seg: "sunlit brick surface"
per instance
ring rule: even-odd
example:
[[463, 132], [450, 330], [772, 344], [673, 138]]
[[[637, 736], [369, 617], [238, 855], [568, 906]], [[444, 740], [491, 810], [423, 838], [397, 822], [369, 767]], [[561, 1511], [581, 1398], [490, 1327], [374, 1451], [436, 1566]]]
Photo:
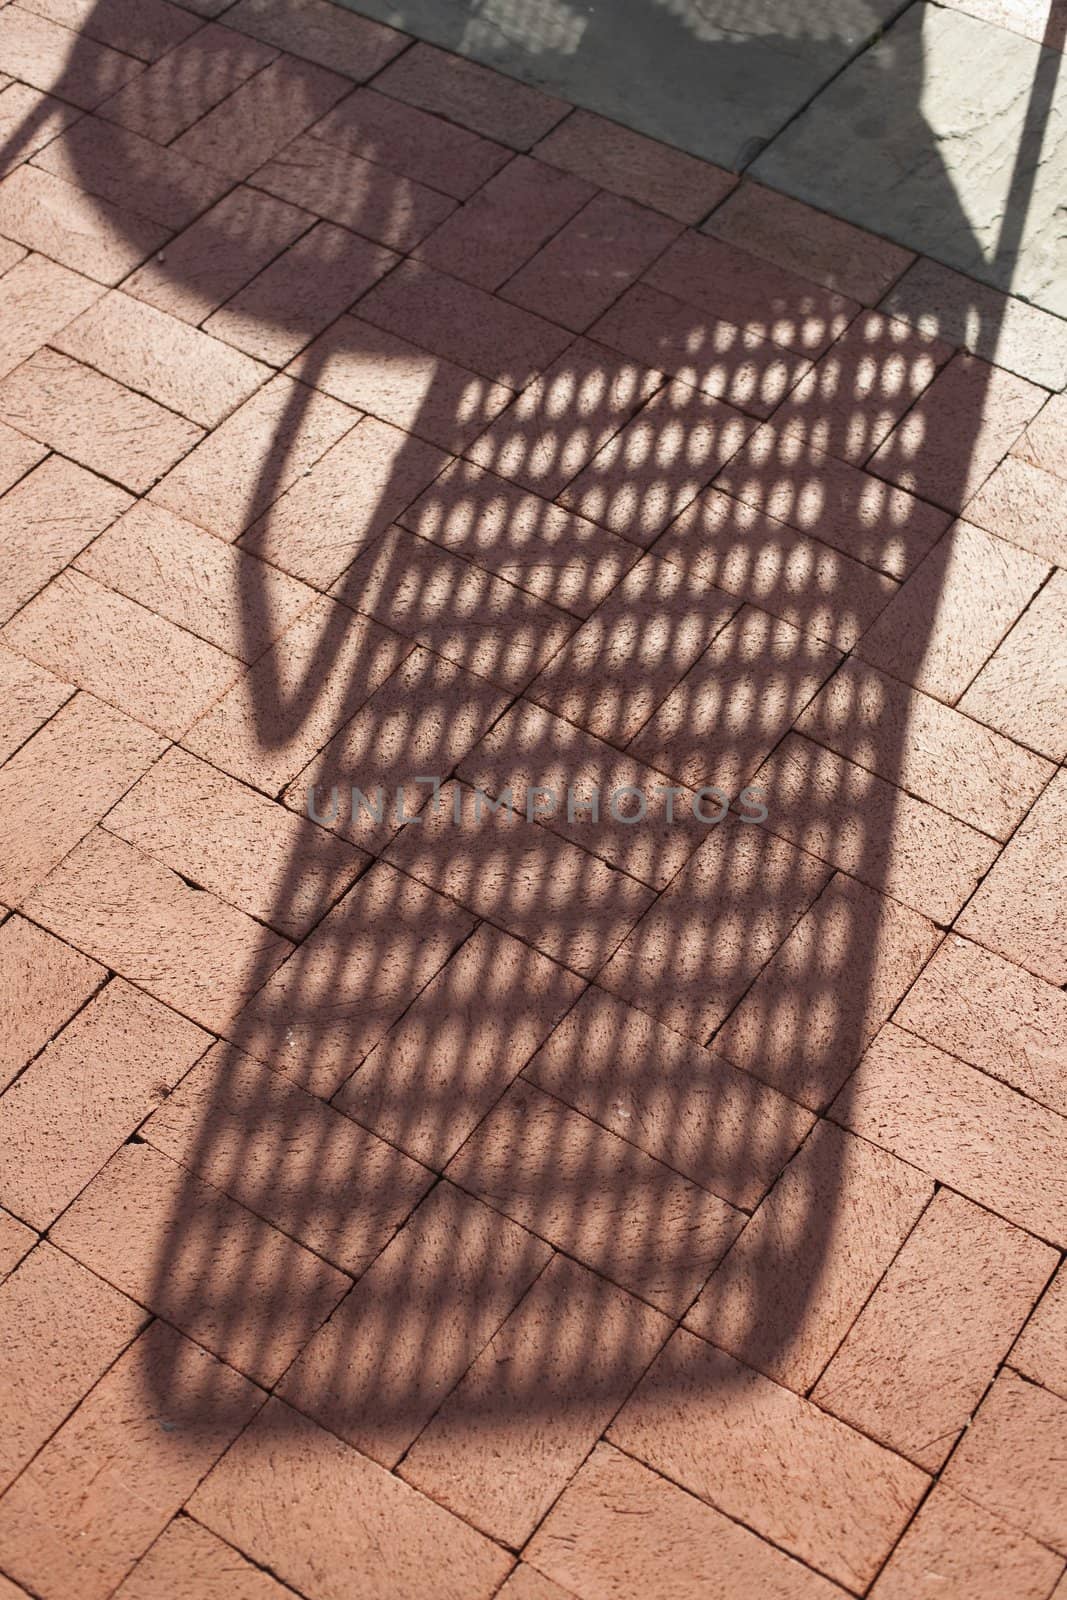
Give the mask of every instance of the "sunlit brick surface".
[[[5, 1600], [425, 1600], [1047, 1600], [1065, 1584], [1067, 1128], [1065, 586], [1067, 451], [1063, 397], [955, 347], [924, 300], [946, 276], [887, 241], [321, 0], [0, 0], [0, 1275], [0, 1595]], [[977, 348], [994, 349], [1003, 302], [952, 276], [952, 326], [985, 321]]]

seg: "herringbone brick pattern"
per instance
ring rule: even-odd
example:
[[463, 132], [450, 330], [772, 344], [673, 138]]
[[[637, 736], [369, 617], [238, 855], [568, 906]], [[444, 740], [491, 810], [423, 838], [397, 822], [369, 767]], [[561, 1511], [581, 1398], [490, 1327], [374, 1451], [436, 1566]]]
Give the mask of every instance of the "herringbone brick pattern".
[[[832, 1600], [1049, 1600], [1067, 1564], [1062, 1467], [1067, 1450], [1067, 1086], [1065, 411], [1026, 356], [997, 368], [931, 331], [917, 288], [885, 309], [914, 260], [904, 249], [319, 0], [9, 0], [0, 19], [0, 988], [6, 1019], [0, 1046], [0, 1594], [55, 1600], [342, 1600], [645, 1600]], [[1045, 316], [1044, 350], [1067, 329]]]

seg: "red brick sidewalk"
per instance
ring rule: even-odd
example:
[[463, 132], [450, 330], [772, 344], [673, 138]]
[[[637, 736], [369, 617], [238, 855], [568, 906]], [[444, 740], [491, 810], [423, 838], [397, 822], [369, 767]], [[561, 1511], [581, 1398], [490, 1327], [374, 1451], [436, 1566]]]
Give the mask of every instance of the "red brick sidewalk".
[[202, 0], [12, 0], [0, 10], [0, 782], [0, 1146], [0, 1600], [283, 1600], [481, 1600], [831, 1600], [1042, 1600], [1066, 1594], [1067, 919], [1064, 915], [1067, 410], [1028, 376], [1025, 347], [1000, 369], [875, 309], [914, 260], [901, 248], [318, 0]]

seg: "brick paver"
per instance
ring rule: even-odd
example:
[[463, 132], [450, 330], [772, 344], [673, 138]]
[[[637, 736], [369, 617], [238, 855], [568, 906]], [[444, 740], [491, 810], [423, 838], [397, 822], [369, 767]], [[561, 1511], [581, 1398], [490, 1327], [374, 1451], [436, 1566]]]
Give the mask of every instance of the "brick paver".
[[531, 1587], [528, 1600], [551, 1600], [566, 1593], [599, 1595], [620, 1584], [622, 1593], [636, 1595], [648, 1588], [674, 1589], [680, 1595], [726, 1595], [750, 1592], [780, 1600], [831, 1600], [843, 1591], [784, 1553], [753, 1535], [748, 1529], [611, 1446], [600, 1444], [572, 1480], [527, 1548], [527, 1557], [538, 1572], [552, 1574], [569, 1587], [542, 1591]]
[[[348, 96], [312, 129], [313, 134], [358, 156], [463, 201], [487, 185], [494, 174], [511, 160], [507, 149], [455, 125], [370, 89], [361, 89]], [[231, 16], [240, 17], [240, 8]]]
[[5, 240], [0, 251], [0, 270], [6, 271], [26, 254], [23, 248], [9, 240]]
[[74, 686], [62, 682], [39, 666], [0, 643], [0, 684], [3, 694], [3, 713], [0, 719], [0, 761], [4, 761], [32, 736], [74, 693]]
[[767, 260], [796, 271], [816, 283], [849, 296], [865, 305], [873, 305], [913, 259], [907, 250], [751, 181], [744, 181], [708, 220], [703, 230]]
[[770, 516], [713, 486], [702, 494], [668, 528], [654, 546], [656, 554], [686, 571], [815, 637], [845, 650], [853, 646], [898, 589], [893, 579]]
[[176, 737], [231, 684], [237, 675], [235, 659], [76, 569], [67, 568], [8, 623], [2, 634], [7, 644], [167, 737]]
[[207, 336], [131, 297], [116, 292], [104, 297], [52, 339], [54, 347], [208, 428], [217, 424], [258, 387], [267, 374], [261, 365], [238, 352], [213, 346]]
[[[668, 247], [680, 229], [646, 208], [621, 198], [604, 194], [596, 196], [503, 286], [503, 297], [577, 331], [588, 328], [593, 320]], [[606, 257], [613, 262], [611, 277], [605, 280], [603, 262]]]
[[407, 38], [391, 29], [354, 15], [344, 14], [339, 19], [323, 0], [310, 0], [295, 12], [282, 0], [240, 0], [228, 13], [228, 22], [254, 36], [295, 52], [298, 56], [324, 64], [357, 80], [374, 75], [406, 46]]
[[[4, 152], [0, 160], [0, 174], [5, 174], [33, 155], [60, 132], [76, 120], [79, 114], [75, 107], [22, 83], [13, 82], [8, 79], [0, 93], [0, 126], [4, 141]], [[12, 247], [7, 241], [4, 248], [5, 259]]]
[[1050, 574], [1048, 565], [1034, 556], [963, 521], [955, 524], [919, 565], [860, 643], [858, 652], [865, 660], [948, 704], [955, 704]]
[[[322, 139], [305, 136], [290, 143], [280, 136], [281, 150], [252, 176], [256, 185], [292, 203], [304, 205], [321, 218], [348, 228], [362, 228], [364, 234], [381, 245], [408, 251], [454, 210], [454, 201], [436, 191], [341, 150]], [[230, 151], [229, 130], [225, 130], [223, 150]]]
[[[629, 745], [647, 762], [693, 789], [716, 784], [732, 796], [738, 793], [837, 665], [838, 653], [810, 635], [747, 605], [725, 627]], [[751, 715], [758, 703], [759, 716]]]
[[1057, 1573], [1058, 1557], [1008, 1522], [939, 1484], [921, 1509], [872, 1591], [875, 1600], [966, 1600], [978, 1594], [1011, 1594], [1019, 1600], [1044, 1600]]
[[[0, 1514], [0, 1556], [6, 1568], [50, 1600], [74, 1591], [97, 1598], [110, 1594], [135, 1560], [145, 1551], [257, 1409], [262, 1397], [251, 1383], [161, 1322], [152, 1323], [65, 1421], [5, 1496]], [[172, 1415], [210, 1395], [215, 1405], [185, 1425], [160, 1426], [158, 1395], [164, 1393]], [[137, 1482], [137, 1495], [130, 1495], [130, 1482]]]
[[355, 1570], [368, 1600], [418, 1600], [428, 1569], [438, 1573], [437, 1590], [443, 1600], [488, 1600], [511, 1565], [508, 1554], [464, 1522], [278, 1400], [271, 1400], [261, 1417], [193, 1496], [193, 1514], [230, 1542], [305, 1591], [312, 1587], [327, 1600], [339, 1600]]
[[6, 1279], [39, 1240], [36, 1232], [5, 1212], [0, 1211], [0, 1282]]
[[808, 371], [808, 363], [753, 331], [695, 307], [642, 281], [636, 283], [616, 300], [593, 325], [591, 333], [607, 345], [672, 374], [685, 383], [760, 417], [768, 416], [787, 395], [796, 379]]
[[[314, 803], [320, 824], [372, 850], [380, 850], [432, 797], [429, 779], [459, 762], [508, 706], [508, 697], [484, 679], [419, 646], [413, 649], [353, 718], [349, 719], [288, 786], [283, 802], [304, 813]], [[345, 806], [340, 805], [343, 785], [365, 788], [366, 804], [344, 793]], [[332, 798], [335, 782], [338, 790], [337, 815], [333, 814]]]
[[293, 371], [327, 393], [447, 450], [461, 450], [481, 433], [514, 396], [503, 384], [486, 382], [464, 368], [421, 349], [417, 345], [351, 315], [340, 317], [293, 365]]
[[1053, 395], [1047, 401], [1032, 423], [1011, 448], [1010, 456], [1061, 478], [1067, 477], [1067, 447], [1064, 443], [1062, 426], [1067, 408], [1067, 403], [1063, 395]]
[[336, 74], [288, 56], [280, 56], [186, 130], [171, 147], [177, 155], [204, 165], [221, 178], [244, 178], [271, 159], [346, 94], [349, 85]]
[[996, 846], [987, 836], [888, 784], [878, 776], [792, 732], [757, 775], [757, 782], [775, 808], [777, 831], [873, 887], [884, 887], [891, 895], [933, 919], [947, 923], [958, 912], [996, 856]]
[[[686, 1324], [721, 1348], [744, 1356], [747, 1363], [797, 1392], [806, 1393], [913, 1227], [933, 1191], [929, 1179], [884, 1153], [821, 1122], [788, 1166], [730, 1250], [687, 1315]], [[846, 1193], [835, 1218], [835, 1250], [829, 1264], [790, 1246], [807, 1220], [827, 1211], [827, 1195], [839, 1186]], [[792, 1331], [801, 1319], [804, 1327], [799, 1336]], [[803, 1320], [797, 1316], [797, 1306], [804, 1306]]]
[[554, 360], [569, 341], [567, 332], [544, 318], [451, 277], [420, 262], [409, 260], [361, 302], [360, 310], [373, 323], [509, 388], [520, 389]]
[[737, 610], [738, 602], [678, 566], [649, 556], [641, 558], [562, 650], [555, 653], [528, 690], [531, 699], [608, 742], [622, 746], [632, 739]]
[[[694, 1494], [855, 1591], [868, 1585], [928, 1488], [928, 1476], [864, 1436], [845, 1427], [809, 1401], [751, 1370], [691, 1333], [678, 1331], [609, 1430], [609, 1438]], [[677, 1405], [685, 1408], [690, 1424], [683, 1429], [670, 1425], [670, 1413]]]
[[497, 138], [517, 150], [525, 150], [546, 134], [570, 109], [565, 103], [456, 56], [419, 42], [378, 77], [382, 91], [400, 100], [421, 107], [490, 138]]
[[719, 1057], [592, 985], [525, 1068], [524, 1076], [700, 1186], [745, 1209], [753, 1209], [787, 1160], [809, 1131], [814, 1120], [805, 1110]]
[[[965, 276], [929, 259], [918, 258], [886, 297], [885, 303], [893, 312], [921, 328], [990, 357], [994, 351], [999, 366], [1053, 389], [1061, 388], [1067, 379], [1067, 336], [1061, 319], [1020, 299], [1009, 298], [990, 286], [978, 286]], [[983, 0], [976, 0], [970, 15], [980, 16]]]
[[611, 192], [636, 200], [682, 222], [696, 224], [734, 187], [734, 175], [588, 112], [576, 109], [535, 147], [539, 158], [579, 175]]
[[152, 141], [93, 117], [81, 118], [35, 157], [36, 166], [101, 198], [151, 220], [174, 232], [186, 225], [226, 187], [217, 174], [196, 161], [188, 159], [174, 147], [162, 148]]
[[326, 1097], [336, 1092], [472, 931], [476, 919], [453, 902], [382, 861], [368, 871], [319, 925], [286, 965], [252, 997], [234, 1031], [244, 1048]]
[[960, 930], [1054, 984], [1063, 985], [1067, 978], [1067, 930], [1058, 910], [1067, 876], [1067, 851], [1062, 830], [1067, 809], [1067, 777], [1061, 768], [1026, 818], [959, 920]]
[[43, 257], [31, 255], [3, 275], [0, 285], [0, 314], [5, 322], [0, 349], [0, 371], [5, 375], [16, 367], [43, 343], [60, 335], [65, 326], [87, 309], [100, 294], [99, 288], [90, 281]]
[[1067, 1116], [1067, 1084], [1063, 1075], [1067, 1060], [1067, 995], [1007, 960], [955, 934], [947, 938], [906, 997], [894, 1018], [900, 1025]]
[[0, 546], [4, 559], [4, 575], [0, 585], [0, 615], [7, 621], [68, 565], [91, 540], [130, 506], [130, 496], [110, 482], [54, 454], [23, 477], [0, 502]]
[[597, 977], [600, 985], [693, 1040], [705, 1043], [732, 1011], [762, 969], [832, 876], [829, 867], [765, 830], [732, 818], [717, 828], [644, 916]]
[[166, 251], [153, 256], [124, 281], [124, 292], [195, 325], [227, 300], [315, 222], [312, 214], [260, 191], [238, 185], [169, 243]]
[[46, 17], [17, 6], [0, 18], [0, 44], [6, 73], [27, 85], [46, 91], [58, 86], [62, 88], [64, 101], [84, 109], [92, 107], [141, 71], [141, 64], [130, 56], [86, 38], [80, 42], [76, 61], [71, 61], [73, 41], [69, 31]]
[[276, 51], [228, 28], [211, 24], [198, 30], [98, 107], [99, 116], [121, 125], [161, 145], [167, 145], [274, 59]]
[[[792, 426], [779, 429], [770, 423], [757, 432], [746, 449], [727, 465], [715, 482], [737, 498], [806, 533], [814, 534], [844, 553], [897, 579], [905, 577], [938, 540], [948, 523], [948, 515], [819, 448], [815, 441]], [[791, 415], [787, 401], [786, 418]]]
[[400, 831], [388, 847], [388, 858], [411, 875], [581, 975], [592, 976], [615, 951], [654, 898], [652, 889], [536, 822], [528, 827], [523, 814], [481, 807], [481, 825], [457, 849], [447, 847], [456, 814], [471, 824], [479, 806], [477, 791], [456, 783], [442, 790], [440, 804], [420, 825]]
[[282, 367], [396, 262], [394, 254], [328, 222], [318, 222], [278, 259], [265, 268], [211, 317], [205, 326], [210, 333], [254, 357]]
[[128, 0], [116, 0], [87, 14], [84, 0], [31, 0], [26, 9], [76, 31], [83, 26], [85, 37], [105, 43], [124, 53], [149, 62], [171, 50], [199, 27], [196, 18], [167, 0], [146, 0], [145, 4], [131, 5]]
[[1067, 1125], [1065, 1119], [890, 1023], [877, 1037], [854, 1076], [830, 1111], [856, 1132], [888, 1148], [997, 1213], [1050, 1240], [1062, 1240], [1067, 1229], [1067, 1214], [1061, 1188], [1052, 1177], [1064, 1160]]
[[[246, 674], [238, 676], [231, 690], [211, 705], [185, 738], [187, 747], [230, 774], [273, 795], [296, 776], [343, 722], [348, 720], [406, 655], [405, 641], [366, 619], [354, 620], [348, 609], [319, 595]], [[315, 663], [327, 655], [335, 671], [326, 687], [316, 677]], [[258, 615], [261, 603], [252, 597], [252, 608]]]
[[[998, 367], [991, 367], [974, 357], [957, 353], [871, 459], [872, 471], [949, 510], [959, 510], [994, 468], [1047, 397], [1041, 388]], [[961, 429], [965, 430], [970, 445], [966, 453], [957, 449]]]
[[166, 1096], [205, 1048], [209, 1039], [201, 1030], [120, 980], [107, 985], [16, 1080], [0, 1103], [0, 1134], [7, 1152], [0, 1196], [6, 1206], [44, 1232], [160, 1099]]
[[[145, 1124], [144, 1139], [298, 1240], [354, 1277], [366, 1268], [433, 1181], [430, 1173], [281, 1075], [220, 1043]], [[212, 1141], [205, 1149], [201, 1135], [206, 1120], [212, 1123]], [[282, 1142], [287, 1150], [284, 1165], [271, 1156]]]
[[[555, 1024], [584, 989], [581, 979], [519, 941], [484, 923], [434, 979], [332, 1100], [346, 1113], [435, 1169], [443, 1169], [529, 1060]], [[435, 1046], [427, 1053], [427, 1041], [432, 1038]]]
[[[3, 1327], [3, 1382], [9, 1403], [0, 1440], [0, 1482], [6, 1488], [148, 1320], [143, 1309], [43, 1240], [9, 1276], [0, 1291], [0, 1321]], [[51, 1358], [48, 1363], [39, 1362], [36, 1350], [47, 1344]]]
[[[3, 872], [0, 876], [0, 893], [8, 904], [15, 904], [38, 886], [162, 752], [165, 742], [148, 727], [87, 694], [77, 694], [0, 768], [2, 807]], [[38, 797], [42, 788], [50, 792], [50, 803], [43, 808]], [[71, 771], [78, 771], [77, 784], [70, 783]]]
[[272, 1600], [287, 1600], [291, 1592], [261, 1569], [243, 1558], [235, 1549], [189, 1517], [183, 1516], [174, 1519], [116, 1592], [124, 1600], [153, 1600], [162, 1592], [178, 1600]]
[[0, 383], [0, 414], [10, 425], [135, 492], [144, 491], [202, 437], [202, 428], [88, 366], [44, 347]]
[[[662, 1310], [677, 1317], [729, 1245], [742, 1221], [731, 1207], [674, 1174], [633, 1145], [522, 1081], [513, 1084], [449, 1165], [449, 1176], [560, 1248]], [[563, 1197], [583, 1174], [589, 1177], [595, 1197], [578, 1217]]]
[[116, 284], [168, 240], [169, 230], [159, 223], [87, 195], [74, 186], [35, 166], [19, 165], [0, 184], [0, 226], [11, 239], [102, 284]]
[[[672, 821], [636, 826], [639, 811], [654, 812], [664, 792], [663, 774], [525, 700], [512, 709], [460, 764], [460, 776], [494, 798], [510, 793], [515, 808], [542, 817], [546, 826], [580, 846], [595, 843], [597, 855], [655, 889], [664, 889], [703, 841], [707, 827], [693, 812], [694, 795], [680, 785], [674, 797]], [[595, 822], [587, 800], [600, 782], [612, 793], [628, 793], [615, 814], [597, 818], [595, 841], [589, 833]], [[572, 807], [562, 798], [569, 784], [579, 798]]]
[[0, 424], [0, 484], [4, 493], [35, 465], [44, 459], [47, 454], [47, 447], [32, 440], [4, 424]]
[[815, 740], [906, 788], [916, 796], [1004, 842], [1051, 778], [1053, 770], [1049, 762], [1038, 760], [1007, 738], [1000, 738], [991, 730], [993, 720], [1006, 720], [1005, 713], [980, 715], [990, 702], [979, 695], [965, 696], [959, 712], [851, 658], [797, 721], [797, 726]]
[[[338, 899], [368, 863], [368, 856], [341, 839], [331, 838], [305, 818], [270, 803], [265, 796], [179, 748], [173, 746], [105, 817], [105, 828], [198, 885], [294, 940], [301, 940], [321, 917], [322, 905]], [[298, 880], [288, 893], [287, 881], [291, 874]]]
[[404, 527], [465, 557], [468, 561], [565, 610], [585, 618], [606, 598], [637, 559], [636, 551], [626, 542], [596, 525], [532, 494], [520, 492], [513, 485], [471, 463], [457, 462], [446, 470], [421, 497], [398, 518]]
[[[551, 367], [532, 382], [485, 433], [466, 449], [466, 455], [486, 468], [543, 496], [555, 496], [655, 391], [662, 380], [659, 371], [624, 358], [616, 359], [606, 347], [578, 338]], [[560, 437], [560, 417], [568, 418], [565, 436]]]
[[442, 548], [395, 527], [388, 530], [344, 572], [332, 590], [341, 600], [407, 640], [418, 642], [441, 657], [513, 693], [522, 689], [569, 638], [575, 623], [566, 613]]
[[[595, 187], [526, 156], [515, 158], [419, 244], [415, 252], [419, 258], [457, 278], [489, 291], [497, 288], [507, 280], [595, 195]], [[596, 263], [596, 252], [591, 252], [590, 263]]]
[[875, 311], [858, 317], [804, 379], [795, 386], [781, 407], [776, 420], [788, 431], [808, 439], [814, 448], [861, 467], [925, 390], [952, 353], [952, 346]]
[[443, 466], [446, 458], [435, 448], [412, 440], [405, 433], [373, 417], [365, 417], [298, 478], [241, 538], [241, 546], [319, 589], [327, 590], [410, 503]]
[[646, 548], [691, 501], [717, 468], [741, 448], [752, 428], [751, 422], [722, 402], [677, 380], [657, 392], [638, 415], [599, 451], [582, 473], [560, 495], [562, 503]]
[[229, 1022], [245, 997], [289, 952], [289, 942], [213, 896], [191, 886], [182, 877], [102, 828], [89, 832], [84, 818], [77, 823], [85, 838], [31, 894], [26, 907], [37, 920], [145, 990], [209, 1028], [221, 1029]]
[[1044, 1465], [1062, 1452], [1067, 1420], [1067, 1401], [1009, 1371], [1003, 1373], [989, 1390], [964, 1440], [945, 1472], [945, 1482], [979, 1504], [997, 1508], [1012, 1523], [1062, 1554], [1067, 1554], [1067, 1525], [1062, 1502]]
[[967, 519], [1061, 566], [1065, 558], [1064, 527], [1064, 509], [1067, 504], [1067, 485], [1063, 478], [1027, 460], [1008, 455], [965, 508]]
[[836, 873], [811, 907], [807, 909], [717, 1035], [714, 1043], [731, 1059], [813, 1109], [821, 1110], [848, 1076], [880, 1024], [889, 1014], [936, 945], [936, 932], [927, 917], [895, 901], [888, 902], [844, 873]]
[[[0, 0], [0, 1545], [2, 1600], [492, 1600], [1049, 1600], [1067, 1592], [1067, 1533], [1057, 1470], [1067, 1448], [1064, 657], [1067, 499], [1064, 323], [851, 224], [325, 0]], [[544, 49], [568, 49], [570, 13], [540, 8]], [[506, 34], [515, 20], [499, 5], [469, 25]]]
[[1057, 1256], [1022, 1231], [941, 1188], [884, 1277], [815, 1388], [814, 1397], [819, 1404], [933, 1472], [944, 1463], [996, 1367], [1008, 1349], [1013, 1331], [1029, 1313], [1036, 1293]]
[[280, 375], [246, 401], [168, 473], [153, 491], [151, 499], [228, 541], [236, 539], [267, 506], [359, 421], [359, 413]]
[[[445, 1181], [439, 1182], [315, 1336], [284, 1379], [281, 1390], [299, 1410], [386, 1467], [394, 1467], [550, 1261], [551, 1247], [512, 1221]], [[420, 1291], [399, 1320], [395, 1310], [407, 1301], [413, 1283]], [[485, 1261], [493, 1262], [492, 1275], [485, 1277]]]
[[[143, 1142], [124, 1145], [67, 1211], [51, 1235], [67, 1253], [221, 1357], [230, 1366], [268, 1385], [275, 1383], [318, 1324], [324, 1321], [351, 1283], [347, 1276], [276, 1228]], [[227, 1302], [227, 1284], [236, 1273], [248, 1291], [239, 1316]], [[162, 1272], [157, 1252], [161, 1228], [168, 1235], [173, 1257]], [[203, 1243], [214, 1235], [215, 1252], [207, 1275], [199, 1257]], [[120, 1238], [112, 1224], [117, 1205], [128, 1219]]]
[[995, 728], [1055, 761], [1067, 758], [1067, 684], [1059, 644], [1067, 627], [1067, 582], [1063, 570], [1057, 569], [983, 668], [960, 701], [960, 708], [988, 727]]
[[[663, 1341], [670, 1326], [664, 1318], [564, 1256], [556, 1255], [413, 1447], [399, 1470], [402, 1476], [514, 1548], [522, 1545]], [[521, 1426], [493, 1424], [493, 1415], [523, 1417]], [[597, 1338], [590, 1349], [589, 1331], [595, 1327]]]
[[[253, 663], [316, 598], [312, 589], [273, 566], [262, 564], [240, 547], [230, 545], [157, 505], [141, 499], [126, 511], [76, 557], [77, 570], [243, 662]], [[263, 608], [254, 618], [241, 603], [242, 594], [257, 590], [263, 594]]]
[[792, 270], [759, 260], [747, 251], [712, 237], [687, 232], [657, 261], [647, 277], [654, 286], [715, 317], [721, 317], [783, 347], [813, 357], [822, 353], [846, 328], [857, 308], [846, 296], [827, 291]]
[[6, 1033], [0, 1053], [0, 1084], [4, 1089], [85, 1003], [105, 980], [107, 970], [19, 916], [10, 916], [0, 927], [0, 975], [6, 1015]]
[[1063, 1335], [1067, 1324], [1067, 1278], [1061, 1268], [1013, 1348], [1010, 1359], [1016, 1370], [1067, 1399], [1067, 1366], [1063, 1357], [1067, 1346]]

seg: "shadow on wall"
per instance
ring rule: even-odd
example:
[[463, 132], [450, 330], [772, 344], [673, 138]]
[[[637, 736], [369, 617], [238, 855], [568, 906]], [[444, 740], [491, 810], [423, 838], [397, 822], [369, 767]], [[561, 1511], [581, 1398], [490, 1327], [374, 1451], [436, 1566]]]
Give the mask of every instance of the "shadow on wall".
[[[951, 441], [929, 442], [920, 399], [913, 428], [882, 442], [951, 354], [814, 285], [729, 316], [751, 293], [715, 245], [664, 220], [662, 250], [640, 284], [568, 328], [458, 323], [453, 279], [392, 258], [426, 233], [382, 163], [360, 164], [333, 145], [333, 193], [319, 172], [313, 209], [368, 239], [366, 297], [311, 344], [288, 304], [277, 307], [277, 364], [292, 364], [249, 404], [271, 440], [250, 427], [242, 481], [221, 481], [212, 506], [180, 465], [168, 481], [170, 505], [263, 559], [241, 569], [244, 677], [183, 739], [185, 750], [303, 813], [310, 783], [328, 827], [306, 830], [288, 863], [263, 862], [263, 947], [249, 965], [237, 1014], [206, 998], [195, 1018], [224, 1036], [113, 1163], [115, 1211], [164, 1208], [156, 1235], [130, 1241], [121, 1288], [387, 1466], [422, 1451], [483, 1448], [519, 1414], [611, 1416], [679, 1319], [747, 1364], [804, 1390], [818, 1377], [804, 1340], [809, 1305], [822, 1291], [849, 1186], [841, 1139], [813, 1119], [834, 1101], [847, 1123], [850, 1072], [884, 1016], [893, 970], [920, 965], [955, 906], [895, 900], [900, 761], [910, 734], [889, 680], [840, 659], [865, 634], [875, 659], [916, 667], [938, 607], [938, 555], [907, 635], [889, 638], [876, 619], [973, 491], [971, 447], [983, 412], [984, 369], [963, 359]], [[245, 190], [220, 199], [137, 277], [153, 303], [196, 301], [198, 263], [226, 254], [236, 286], [258, 272]], [[517, 802], [540, 783], [579, 796], [628, 784], [649, 796], [649, 821], [473, 814], [475, 788]], [[767, 823], [693, 821], [690, 792], [714, 784], [736, 796], [753, 781], [766, 793]], [[157, 1403], [170, 1417], [219, 1416], [233, 1393], [160, 1368]], [[313, 485], [374, 484], [375, 505], [326, 525], [307, 516], [309, 460]], [[402, 433], [369, 416], [338, 438], [328, 395], [361, 406], [373, 390]], [[307, 278], [334, 272], [339, 233], [321, 225], [302, 236]], [[277, 567], [323, 592], [294, 623], [279, 613]], [[756, 1208], [796, 1150], [781, 1225]], [[181, 750], [167, 752], [157, 781], [206, 781]], [[249, 180], [313, 202], [281, 162]], [[381, 820], [347, 805], [350, 785], [387, 791]], [[667, 824], [655, 784], [677, 785], [679, 821]], [[92, 192], [91, 138], [68, 143]], [[157, 65], [150, 90], [163, 123], [171, 87]], [[249, 1229], [236, 1201], [298, 1243]], [[498, 289], [490, 259], [465, 268], [484, 289]], [[398, 784], [417, 823], [398, 826], [391, 800]], [[440, 777], [445, 805], [434, 809], [420, 774]], [[93, 51], [68, 66], [84, 85]], [[804, 709], [832, 678], [819, 715]]]

